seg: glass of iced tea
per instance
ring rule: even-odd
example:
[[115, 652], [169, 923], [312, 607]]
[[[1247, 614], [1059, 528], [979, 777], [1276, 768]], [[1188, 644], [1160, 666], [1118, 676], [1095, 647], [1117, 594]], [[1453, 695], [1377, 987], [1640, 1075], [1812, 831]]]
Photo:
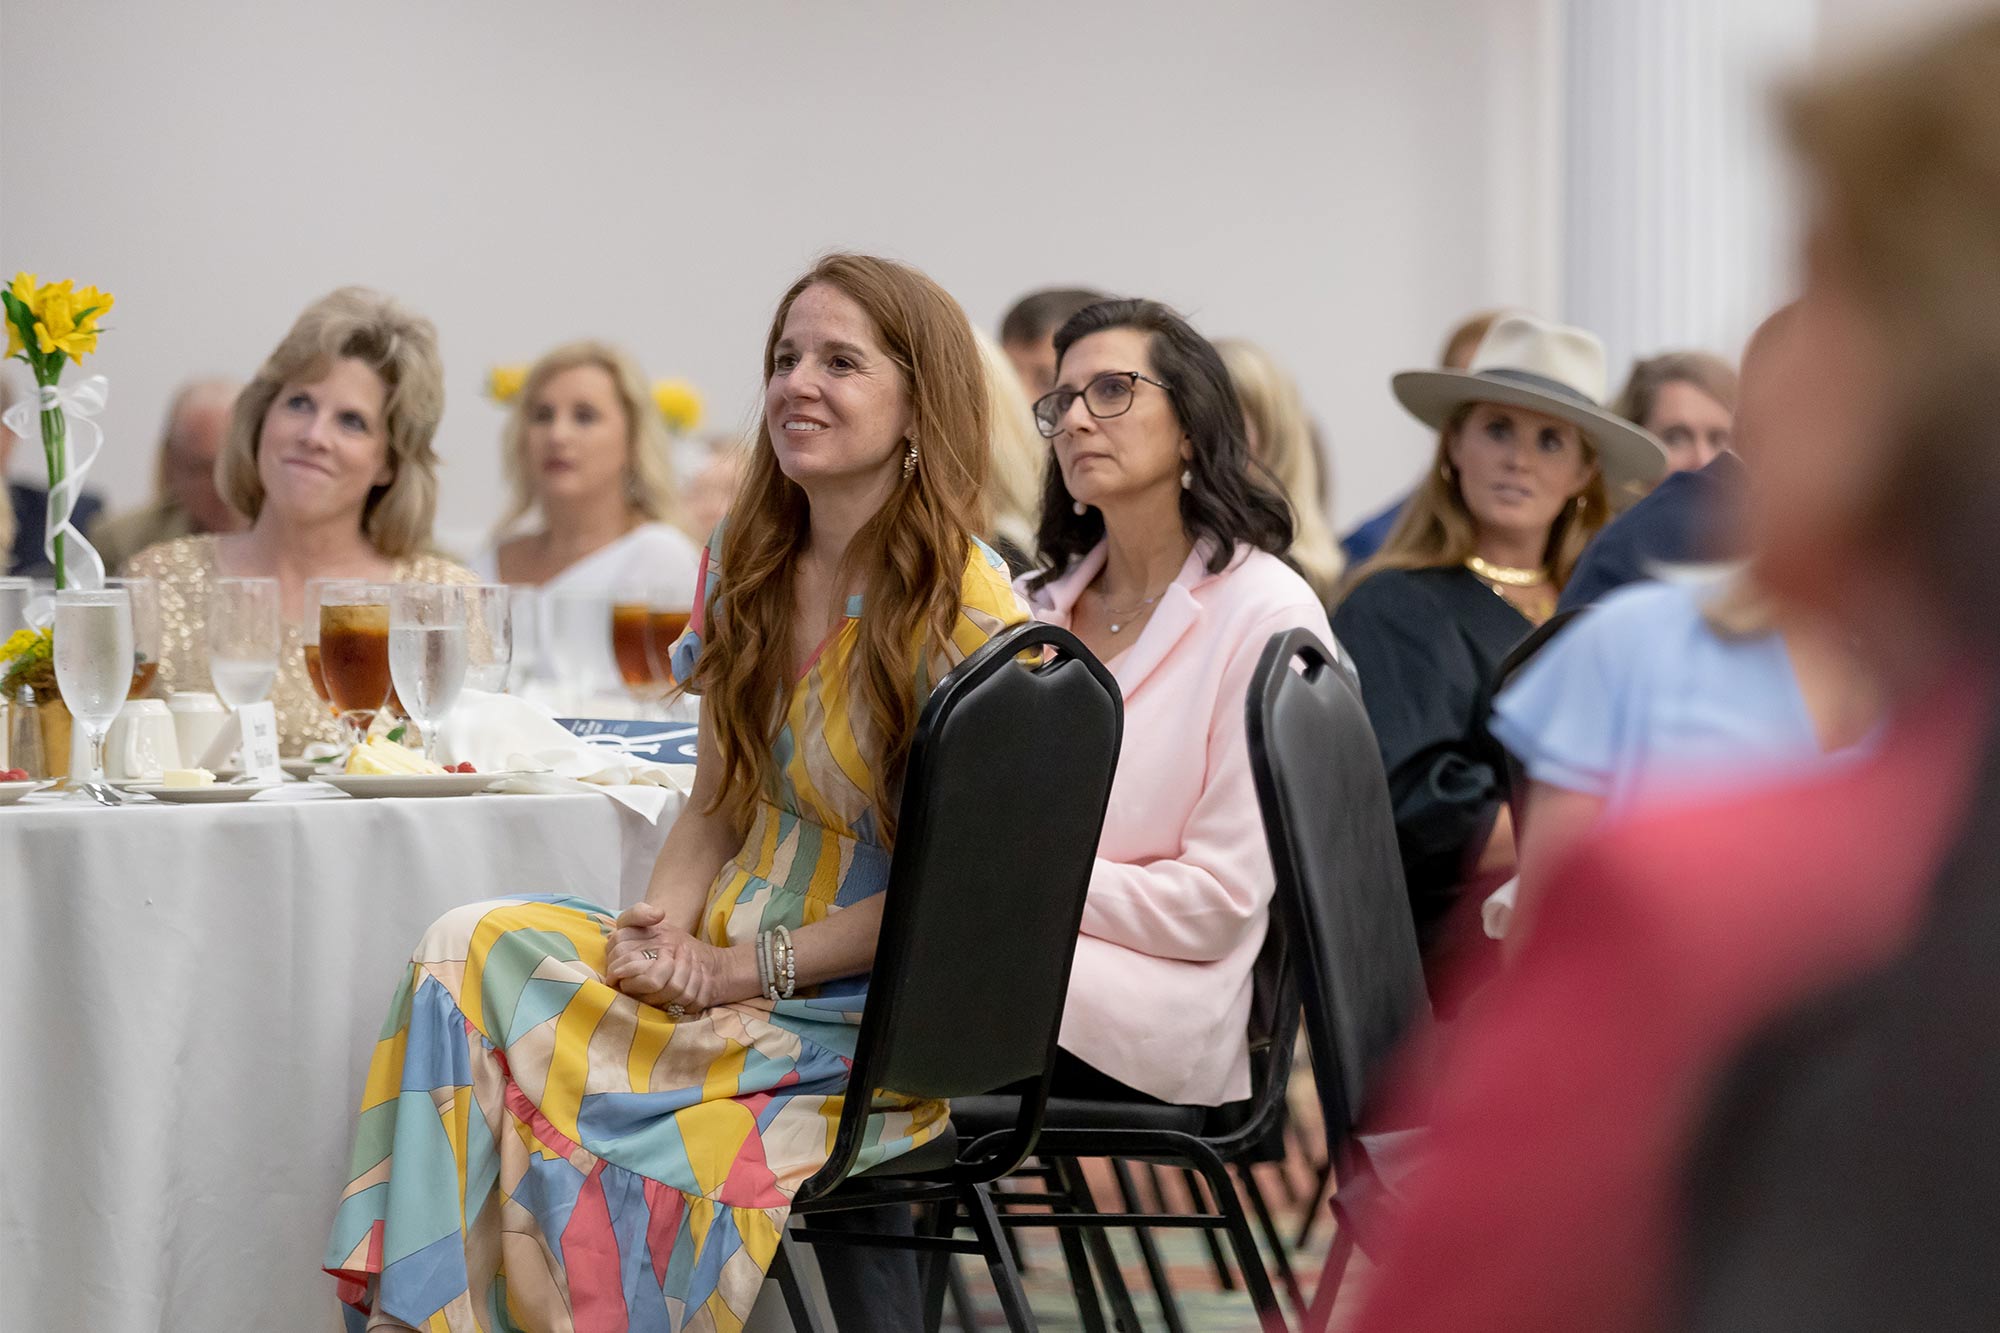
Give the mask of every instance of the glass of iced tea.
[[134, 639], [135, 663], [128, 698], [145, 697], [151, 690], [159, 668], [161, 648], [161, 620], [158, 587], [150, 577], [116, 577], [104, 579], [104, 587], [126, 589], [130, 602]]
[[328, 698], [347, 730], [350, 741], [359, 744], [391, 694], [390, 641], [390, 585], [360, 581], [327, 580], [319, 588], [318, 659]]
[[621, 680], [633, 697], [643, 702], [658, 696], [658, 683], [654, 674], [649, 643], [649, 605], [642, 593], [625, 589], [611, 606], [611, 628], [613, 652]]
[[339, 710], [332, 705], [320, 663], [319, 648], [320, 618], [320, 592], [329, 579], [313, 579], [307, 581], [305, 588], [304, 617], [301, 628], [302, 632], [304, 665], [313, 690], [337, 717]]

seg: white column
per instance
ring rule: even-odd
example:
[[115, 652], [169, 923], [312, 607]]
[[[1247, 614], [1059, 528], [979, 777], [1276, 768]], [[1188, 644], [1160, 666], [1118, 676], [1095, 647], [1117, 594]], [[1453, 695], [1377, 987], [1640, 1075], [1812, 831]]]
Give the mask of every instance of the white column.
[[1819, 27], [1820, 0], [1567, 0], [1563, 36], [1563, 306], [1565, 317], [1605, 339], [1614, 391], [1634, 357], [1695, 346], [1735, 357], [1746, 334], [1791, 291], [1793, 218], [1790, 186], [1772, 109], [1776, 82], [1810, 58]]

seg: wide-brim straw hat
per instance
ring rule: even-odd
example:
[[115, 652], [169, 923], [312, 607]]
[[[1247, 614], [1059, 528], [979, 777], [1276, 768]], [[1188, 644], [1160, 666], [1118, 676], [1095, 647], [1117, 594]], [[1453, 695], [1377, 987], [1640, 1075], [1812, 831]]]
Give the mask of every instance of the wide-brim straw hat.
[[1428, 369], [1399, 372], [1391, 380], [1398, 401], [1424, 424], [1442, 431], [1460, 409], [1475, 402], [1512, 406], [1562, 419], [1576, 426], [1595, 451], [1607, 488], [1618, 490], [1631, 485], [1650, 486], [1667, 473], [1667, 452], [1651, 433], [1606, 409], [1606, 364], [1602, 342], [1585, 330], [1555, 324], [1518, 312], [1496, 319], [1465, 370]]

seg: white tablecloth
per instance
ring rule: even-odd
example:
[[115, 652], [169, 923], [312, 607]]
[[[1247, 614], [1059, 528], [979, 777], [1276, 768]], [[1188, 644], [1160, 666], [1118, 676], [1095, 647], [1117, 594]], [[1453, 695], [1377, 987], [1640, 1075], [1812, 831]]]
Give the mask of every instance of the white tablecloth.
[[0, 1145], [0, 1330], [57, 1329], [112, 1333], [338, 1329], [334, 1282], [318, 1269], [345, 1173], [351, 1128], [369, 1053], [413, 944], [426, 924], [451, 906], [511, 892], [569, 892], [613, 908], [636, 900], [680, 799], [654, 825], [599, 794], [365, 801], [291, 787], [239, 805], [107, 808], [40, 797], [0, 812]]

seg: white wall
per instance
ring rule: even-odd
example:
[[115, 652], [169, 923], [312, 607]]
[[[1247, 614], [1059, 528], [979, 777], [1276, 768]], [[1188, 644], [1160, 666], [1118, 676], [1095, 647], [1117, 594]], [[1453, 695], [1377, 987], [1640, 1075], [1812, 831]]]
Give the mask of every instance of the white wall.
[[1484, 57], [1520, 0], [1065, 3], [827, 5], [781, 0], [665, 4], [354, 0], [336, 5], [5, 1], [0, 16], [0, 266], [93, 282], [117, 294], [114, 326], [90, 365], [113, 382], [102, 487], [121, 503], [139, 499], [169, 388], [188, 373], [252, 370], [304, 303], [341, 282], [392, 290], [439, 323], [448, 373], [443, 532], [477, 532], [498, 510], [497, 410], [479, 395], [485, 369], [586, 332], [625, 341], [654, 375], [685, 374], [706, 392], [716, 421], [753, 405], [761, 336], [776, 296], [818, 251], [849, 246], [900, 256], [929, 270], [989, 329], [1015, 294], [1043, 283], [1088, 283], [1176, 302], [1207, 332], [1260, 338], [1294, 369], [1336, 446], [1340, 513], [1354, 517], [1407, 483], [1427, 445], [1385, 388], [1392, 370], [1429, 359], [1445, 326], [1476, 304], [1552, 302], [1550, 257], [1493, 242], [1515, 234], [1520, 182], [1521, 145], [1547, 129], [1546, 90]]

